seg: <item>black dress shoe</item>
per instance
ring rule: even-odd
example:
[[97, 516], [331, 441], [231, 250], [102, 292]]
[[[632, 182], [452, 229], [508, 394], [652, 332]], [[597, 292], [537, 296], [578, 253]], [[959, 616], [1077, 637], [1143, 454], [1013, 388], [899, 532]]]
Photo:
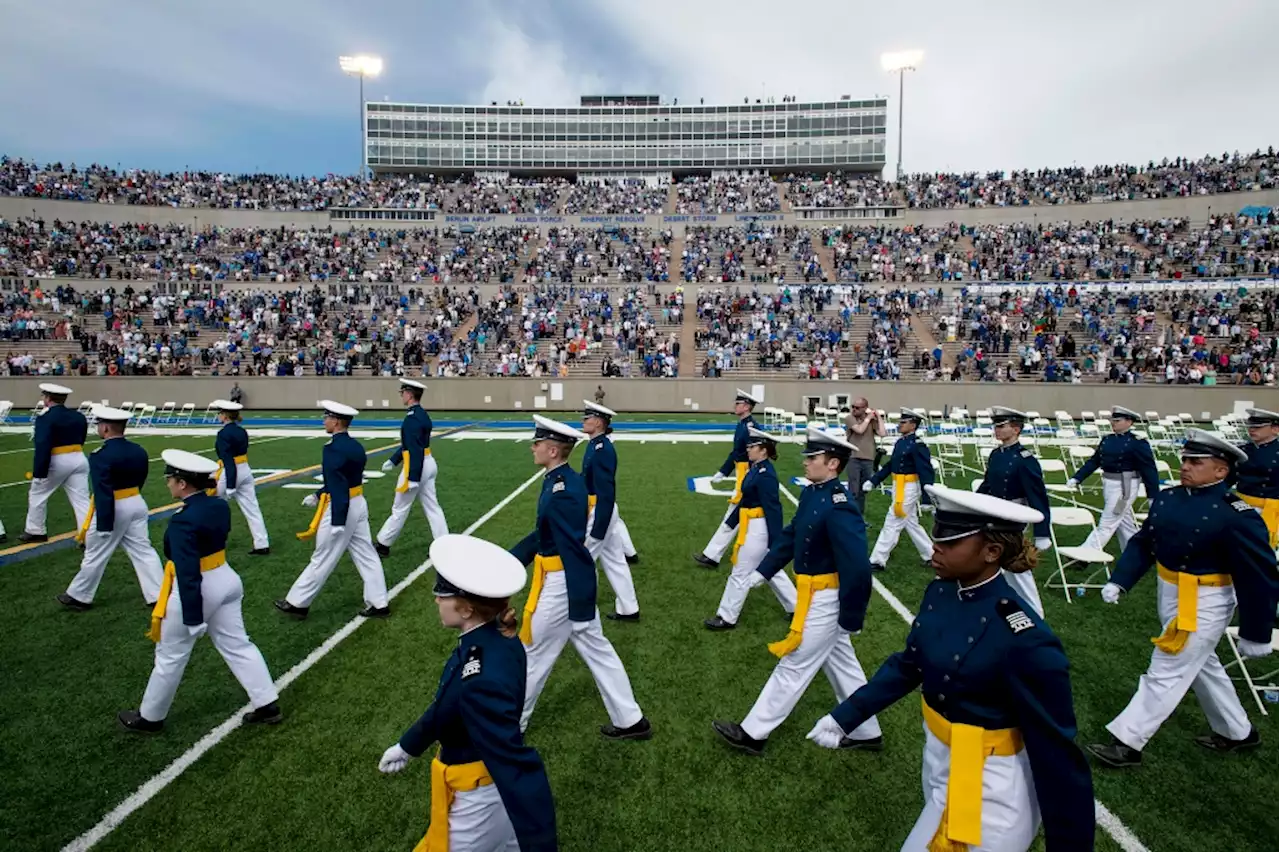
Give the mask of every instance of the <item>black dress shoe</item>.
[[1249, 734], [1242, 740], [1232, 740], [1216, 733], [1212, 733], [1208, 735], [1196, 737], [1194, 742], [1202, 747], [1221, 753], [1228, 753], [1256, 748], [1261, 744], [1260, 734], [1256, 728], [1251, 727]]
[[605, 738], [615, 740], [647, 740], [651, 738], [653, 733], [651, 725], [647, 719], [643, 717], [640, 721], [627, 728], [619, 728], [611, 724], [602, 726], [599, 731]]
[[277, 724], [282, 721], [283, 716], [277, 702], [273, 702], [255, 709], [250, 712], [243, 715], [241, 720], [245, 724], [267, 724], [272, 725]]
[[262, 548], [255, 548], [248, 552], [250, 556], [260, 556], [269, 555], [271, 551], [269, 546]]
[[389, 557], [390, 553], [390, 547], [379, 542], [375, 541], [374, 544], [375, 549], [379, 556], [383, 558]]
[[48, 541], [48, 534], [37, 534], [29, 533], [24, 531], [19, 537], [19, 541], [26, 543], [39, 543]]
[[857, 740], [852, 739], [846, 736], [841, 739], [838, 748], [842, 750], [860, 750], [874, 752], [878, 752], [883, 751], [884, 745], [882, 736]]
[[703, 621], [704, 625], [708, 630], [717, 631], [724, 631], [731, 630], [736, 628], [736, 623], [726, 621], [718, 615]]
[[0, 544], [7, 543], [8, 539], [7, 533], [0, 533]]
[[298, 607], [291, 604], [285, 599], [279, 599], [274, 601], [275, 608], [284, 613], [300, 619], [305, 619], [309, 613], [309, 607]]
[[139, 711], [135, 710], [120, 711], [117, 718], [123, 728], [131, 732], [145, 734], [156, 734], [162, 732], [164, 725], [164, 720], [152, 721], [144, 718]]
[[731, 746], [754, 756], [762, 756], [767, 740], [757, 740], [747, 735], [737, 722], [714, 721], [712, 726], [715, 731]]
[[[626, 556], [625, 557], [627, 564], [633, 566], [640, 563], [641, 559], [638, 553]], [[4, 539], [0, 539], [1, 542]]]
[[377, 607], [369, 605], [359, 611], [358, 615], [367, 618], [386, 618], [390, 616], [391, 612], [389, 606]]
[[870, 567], [873, 572], [882, 572], [885, 570], [885, 566], [882, 564], [871, 562]]
[[1110, 768], [1125, 768], [1140, 765], [1142, 757], [1141, 752], [1126, 745], [1113, 738], [1112, 743], [1102, 744], [1090, 744], [1086, 746], [1086, 750], [1102, 763]]
[[636, 611], [635, 613], [624, 614], [615, 612], [608, 612], [605, 617], [610, 620], [616, 621], [637, 622], [640, 620], [640, 612]]
[[74, 611], [81, 612], [87, 611], [92, 608], [92, 603], [83, 602], [73, 598], [64, 592], [56, 596], [56, 600], [65, 607]]
[[704, 567], [712, 569], [719, 569], [719, 562], [712, 560], [704, 555], [703, 553], [695, 553], [692, 558], [695, 563]]

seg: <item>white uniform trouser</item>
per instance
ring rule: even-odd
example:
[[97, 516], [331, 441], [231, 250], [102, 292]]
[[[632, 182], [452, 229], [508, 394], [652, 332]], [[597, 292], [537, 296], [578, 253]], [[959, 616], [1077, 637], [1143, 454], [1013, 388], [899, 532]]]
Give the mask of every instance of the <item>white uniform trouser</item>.
[[905, 528], [921, 559], [928, 560], [932, 557], [933, 543], [931, 538], [921, 525], [918, 515], [918, 508], [921, 492], [919, 482], [905, 482], [904, 485], [902, 509], [904, 517], [897, 517], [891, 503], [870, 558], [871, 562], [878, 565], [886, 565], [889, 557], [899, 541], [901, 532]]
[[331, 522], [332, 506], [323, 514], [315, 539], [315, 549], [309, 562], [295, 582], [286, 597], [287, 602], [296, 607], [310, 607], [345, 551], [349, 553], [364, 584], [363, 595], [365, 604], [380, 608], [388, 606], [387, 588], [381, 560], [373, 546], [369, 528], [367, 502], [362, 495], [350, 499], [346, 523], [341, 534], [335, 534]]
[[[1027, 852], [1038, 830], [1041, 819], [1027, 752], [1023, 750], [1012, 756], [989, 755], [984, 758], [981, 815], [982, 844], [965, 847], [973, 852]], [[922, 780], [925, 803], [921, 813], [907, 839], [901, 847], [902, 852], [925, 852], [938, 828], [946, 803], [950, 766], [950, 748], [925, 727], [926, 741], [923, 754]]]
[[421, 478], [416, 489], [402, 491], [408, 475], [407, 463], [397, 480], [397, 488], [391, 514], [380, 529], [376, 540], [387, 547], [392, 546], [399, 537], [415, 500], [421, 504], [431, 530], [433, 539], [438, 539], [448, 534], [447, 521], [438, 501], [436, 489], [437, 464], [433, 456], [424, 456]]
[[469, 791], [457, 791], [449, 812], [449, 852], [518, 852], [519, 846], [514, 829], [496, 786], [491, 783]]
[[149, 508], [140, 494], [115, 501], [113, 530], [109, 532], [99, 532], [94, 518], [85, 537], [85, 548], [80, 569], [67, 588], [66, 594], [78, 601], [85, 603], [92, 602], [111, 556], [118, 546], [123, 546], [134, 568], [145, 600], [152, 604], [158, 599], [163, 572], [161, 561], [149, 538], [148, 531]]
[[624, 558], [636, 556], [638, 552], [633, 542], [627, 526], [624, 520], [619, 515], [615, 514], [614, 527], [616, 526], [624, 555]]
[[[592, 557], [599, 560], [605, 574], [615, 594], [615, 611], [619, 614], [629, 615], [639, 612], [639, 605], [631, 572], [624, 553], [621, 538], [618, 532], [620, 518], [615, 504], [612, 518], [604, 538], [595, 543], [589, 550]], [[589, 512], [587, 524], [588, 531], [592, 530], [595, 519], [596, 510], [593, 506]]]
[[[842, 702], [857, 689], [866, 684], [867, 679], [854, 651], [848, 635], [841, 630], [838, 623], [839, 606], [838, 589], [825, 589], [813, 593], [803, 631], [801, 644], [795, 651], [781, 658], [741, 726], [748, 735], [755, 739], [766, 739], [773, 730], [784, 722], [818, 672], [822, 670], [827, 675], [835, 694], [837, 703]], [[853, 740], [871, 739], [882, 735], [878, 720], [873, 716], [848, 735]]]
[[[1107, 725], [1108, 731], [1129, 747], [1141, 750], [1162, 724], [1174, 711], [1189, 688], [1193, 689], [1213, 732], [1232, 740], [1241, 740], [1249, 734], [1251, 726], [1234, 686], [1216, 653], [1216, 648], [1234, 613], [1236, 601], [1233, 588], [1200, 586], [1198, 590], [1197, 630], [1190, 635], [1181, 652], [1174, 656], [1154, 647], [1148, 671], [1140, 677], [1138, 689], [1125, 710]], [[1178, 586], [1158, 578], [1158, 609], [1162, 626], [1177, 617]]]
[[81, 452], [51, 455], [48, 477], [41, 479], [33, 479], [29, 490], [27, 515], [24, 528], [27, 533], [38, 535], [46, 535], [47, 504], [50, 498], [60, 487], [64, 489], [73, 509], [76, 519], [76, 530], [80, 529], [88, 512], [90, 496], [87, 459]]
[[234, 500], [240, 509], [250, 530], [254, 549], [264, 549], [270, 546], [269, 537], [263, 516], [256, 495], [256, 485], [250, 466], [247, 462], [237, 463], [237, 486], [232, 490], [227, 489], [225, 469], [219, 473], [217, 488], [219, 494], [223, 494], [228, 501]]
[[248, 636], [244, 624], [241, 607], [244, 591], [240, 578], [229, 565], [225, 564], [201, 574], [201, 593], [205, 627], [194, 633], [183, 623], [181, 599], [176, 586], [169, 598], [165, 617], [161, 623], [161, 637], [156, 646], [154, 667], [147, 686], [140, 709], [142, 716], [149, 721], [162, 721], [167, 715], [196, 641], [206, 630], [215, 647], [246, 692], [253, 707], [258, 708], [277, 700], [278, 694], [262, 654]]
[[532, 622], [532, 644], [526, 649], [527, 667], [527, 687], [520, 729], [526, 728], [547, 679], [566, 642], [571, 642], [575, 650], [586, 664], [594, 679], [612, 724], [620, 728], [632, 727], [644, 717], [635, 700], [629, 679], [619, 656], [603, 633], [598, 611], [585, 629], [575, 633], [568, 612], [569, 607], [564, 571], [554, 571], [546, 574]]
[[1030, 606], [1043, 620], [1044, 614], [1043, 605], [1041, 600], [1037, 583], [1032, 570], [1017, 573], [1001, 570], [1005, 579], [1026, 604]]
[[736, 502], [729, 505], [720, 525], [703, 551], [703, 555], [714, 561], [719, 562], [728, 547], [734, 542], [737, 534], [736, 528], [729, 527], [727, 523], [728, 519], [738, 512], [740, 507]]
[[1103, 550], [1112, 537], [1118, 532], [1121, 552], [1127, 545], [1129, 540], [1139, 530], [1131, 508], [1136, 498], [1139, 481], [1137, 474], [1123, 474], [1124, 480], [1103, 478], [1104, 509], [1099, 518], [1095, 529], [1087, 538], [1083, 546]]
[[[750, 590], [748, 583], [749, 578], [767, 554], [769, 549], [767, 525], [764, 518], [751, 518], [746, 521], [748, 525], [745, 539], [738, 551], [738, 559], [730, 574], [717, 610], [717, 615], [726, 622], [733, 624], [737, 622]], [[770, 588], [786, 612], [795, 612], [797, 592], [795, 585], [785, 570], [779, 570], [770, 581]]]

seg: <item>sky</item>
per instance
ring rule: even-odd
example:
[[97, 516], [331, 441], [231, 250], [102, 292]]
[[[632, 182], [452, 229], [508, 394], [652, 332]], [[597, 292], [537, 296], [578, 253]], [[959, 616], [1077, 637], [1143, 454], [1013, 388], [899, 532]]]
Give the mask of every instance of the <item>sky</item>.
[[48, 162], [291, 174], [353, 173], [360, 165], [359, 85], [337, 68], [340, 54], [373, 53], [385, 59], [383, 75], [365, 84], [367, 100], [463, 104], [522, 99], [526, 105], [576, 105], [581, 94], [654, 94], [691, 103], [740, 103], [743, 97], [795, 95], [800, 100], [890, 96], [887, 177], [892, 175], [897, 149], [898, 78], [880, 69], [881, 52], [923, 49], [924, 61], [905, 77], [904, 167], [906, 171], [979, 171], [1147, 161], [1280, 145], [1280, 5], [1273, 0], [1223, 0], [1215, 6], [1181, 0], [1152, 3], [1087, 0], [1061, 4], [991, 0], [975, 4], [922, 0], [900, 4], [815, 0], [789, 5], [770, 0], [475, 0], [453, 4], [427, 0], [221, 0], [213, 4], [166, 0], [0, 0], [0, 153]]

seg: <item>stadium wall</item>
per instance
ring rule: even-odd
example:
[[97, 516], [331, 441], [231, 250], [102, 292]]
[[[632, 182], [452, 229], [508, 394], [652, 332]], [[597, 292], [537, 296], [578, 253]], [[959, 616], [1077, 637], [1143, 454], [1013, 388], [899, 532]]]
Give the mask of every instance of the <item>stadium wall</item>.
[[[874, 407], [892, 411], [906, 405], [934, 410], [961, 406], [971, 411], [1002, 404], [1041, 412], [1097, 410], [1120, 404], [1139, 411], [1157, 411], [1163, 414], [1189, 413], [1198, 419], [1204, 411], [1215, 417], [1249, 406], [1275, 403], [1275, 388], [1234, 386], [1082, 385], [1019, 382], [1013, 385], [997, 383], [838, 382], [790, 380], [771, 381], [687, 379], [568, 379], [564, 380], [455, 378], [427, 380], [426, 406], [433, 411], [491, 411], [496, 415], [537, 411], [580, 411], [583, 399], [591, 399], [598, 383], [607, 393], [605, 404], [625, 412], [720, 412], [728, 410], [737, 386], [763, 393], [764, 404], [799, 412], [807, 411], [806, 397], [818, 397], [820, 406], [836, 405], [836, 395], [866, 396]], [[318, 399], [334, 399], [364, 410], [399, 410], [394, 378], [240, 377], [151, 378], [143, 377], [88, 378], [60, 377], [56, 380], [74, 389], [71, 401], [100, 400], [183, 404], [191, 401], [201, 412], [209, 401], [229, 394], [233, 381], [239, 381], [247, 406], [261, 410], [315, 411]], [[38, 400], [41, 377], [0, 377], [0, 400], [11, 400], [17, 409], [30, 408]]]
[[1109, 218], [1122, 222], [1169, 217], [1188, 217], [1194, 225], [1204, 223], [1212, 211], [1237, 211], [1248, 206], [1280, 207], [1280, 193], [1276, 190], [1088, 204], [991, 208], [901, 209], [901, 215], [889, 218], [845, 218], [836, 211], [809, 211], [833, 218], [802, 218], [795, 213], [624, 216], [494, 215], [464, 215], [427, 211], [433, 218], [422, 221], [334, 220], [328, 211], [257, 211], [253, 210], [116, 205], [19, 197], [0, 197], [0, 219], [38, 216], [48, 221], [139, 222], [201, 226], [273, 228], [281, 227], [328, 228], [344, 231], [351, 227], [371, 227], [384, 229], [472, 225], [478, 227], [515, 226], [633, 227], [668, 228], [682, 235], [686, 226], [741, 226], [750, 221], [820, 228], [827, 225], [883, 223], [901, 225], [942, 226], [955, 221], [973, 225], [1024, 222], [1092, 221]]

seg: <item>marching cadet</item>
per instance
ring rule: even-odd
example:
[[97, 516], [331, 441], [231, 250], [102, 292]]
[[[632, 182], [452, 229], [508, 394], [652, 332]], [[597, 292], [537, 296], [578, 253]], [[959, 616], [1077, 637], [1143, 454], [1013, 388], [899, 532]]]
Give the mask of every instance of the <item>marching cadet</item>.
[[901, 849], [905, 851], [978, 849], [1023, 852], [1030, 847], [1043, 818], [1045, 847], [1050, 852], [1094, 849], [1094, 804], [1089, 766], [1075, 741], [1076, 727], [1067, 660], [1059, 640], [1038, 617], [1027, 612], [1005, 577], [1031, 569], [1037, 552], [1022, 539], [1024, 526], [1042, 519], [1040, 511], [997, 498], [931, 485], [926, 487], [936, 506], [932, 565], [938, 577], [929, 584], [903, 650], [891, 656], [865, 685], [818, 722], [807, 737], [823, 747], [836, 749], [846, 733], [920, 687], [926, 739], [923, 756], [924, 808]]
[[243, 585], [238, 575], [226, 562], [226, 543], [230, 528], [230, 511], [226, 502], [205, 493], [212, 486], [216, 463], [190, 452], [168, 448], [162, 454], [168, 491], [184, 505], [171, 517], [163, 539], [167, 564], [148, 635], [156, 644], [155, 663], [139, 710], [122, 711], [117, 717], [122, 726], [135, 733], [157, 733], [161, 731], [197, 638], [206, 633], [247, 694], [254, 709], [241, 718], [245, 724], [275, 724], [281, 721], [278, 694], [262, 654], [246, 633], [242, 613]]
[[[721, 631], [735, 628], [749, 591], [751, 576], [768, 553], [771, 546], [781, 539], [783, 528], [783, 518], [777, 474], [772, 463], [777, 457], [777, 442], [776, 437], [750, 426], [747, 439], [747, 451], [751, 466], [742, 483], [742, 495], [737, 514], [729, 520], [738, 532], [732, 554], [733, 566], [715, 616], [704, 621], [704, 625], [708, 630]], [[772, 590], [789, 617], [794, 615], [797, 598], [796, 586], [784, 570], [779, 570], [769, 581]]]
[[48, 500], [60, 487], [65, 490], [76, 518], [76, 529], [82, 528], [89, 508], [88, 463], [82, 451], [88, 430], [87, 420], [80, 412], [67, 408], [65, 402], [72, 389], [56, 384], [44, 383], [39, 385], [46, 408], [35, 420], [33, 468], [29, 476], [31, 483], [28, 498], [28, 510], [23, 533], [19, 537], [22, 542], [44, 542], [48, 540], [46, 521]]
[[616, 503], [617, 454], [609, 435], [612, 431], [612, 419], [617, 413], [601, 405], [584, 400], [582, 431], [588, 436], [581, 472], [588, 495], [588, 514], [586, 546], [593, 559], [598, 558], [615, 595], [615, 611], [607, 614], [606, 619], [622, 621], [638, 621], [641, 615], [630, 567], [625, 557], [618, 528], [621, 521]]
[[[1039, 552], [1049, 549], [1051, 545], [1048, 496], [1039, 462], [1032, 452], [1020, 444], [1020, 437], [1026, 421], [1026, 413], [1011, 408], [994, 406], [991, 410], [994, 434], [1000, 445], [990, 453], [984, 478], [977, 492], [1032, 507], [1042, 516], [1034, 525], [1034, 545]], [[1006, 579], [1028, 605], [1043, 619], [1044, 613], [1036, 581], [1032, 570], [1019, 573], [1008, 573]]]
[[224, 424], [215, 438], [215, 451], [218, 461], [214, 496], [229, 500], [234, 498], [239, 506], [251, 533], [253, 548], [248, 555], [266, 555], [270, 553], [270, 542], [264, 519], [256, 495], [256, 484], [248, 459], [249, 438], [247, 432], [239, 423], [243, 407], [240, 403], [219, 399], [210, 404], [218, 411], [218, 420]]
[[1154, 639], [1151, 662], [1127, 708], [1107, 725], [1113, 742], [1088, 746], [1088, 750], [1105, 765], [1118, 768], [1139, 765], [1144, 746], [1192, 688], [1209, 722], [1212, 733], [1195, 738], [1198, 745], [1223, 753], [1258, 747], [1260, 734], [1251, 726], [1236, 691], [1215, 650], [1239, 604], [1239, 631], [1237, 645], [1242, 658], [1271, 656], [1271, 640], [1277, 612], [1277, 564], [1262, 517], [1227, 487], [1233, 466], [1248, 459], [1240, 448], [1200, 429], [1190, 429], [1183, 447], [1179, 486], [1159, 492], [1142, 527], [1129, 542], [1102, 593], [1103, 601], [1114, 604], [1155, 565], [1158, 573], [1157, 605], [1163, 633]]
[[363, 583], [363, 595], [366, 606], [358, 614], [367, 618], [383, 618], [391, 615], [383, 567], [370, 535], [367, 503], [363, 495], [363, 474], [367, 458], [365, 448], [347, 433], [351, 422], [359, 412], [352, 407], [329, 400], [322, 400], [325, 432], [333, 437], [323, 447], [322, 460], [323, 485], [318, 494], [308, 494], [302, 504], [317, 508], [309, 529], [296, 535], [301, 540], [315, 538], [315, 549], [310, 560], [284, 599], [276, 600], [273, 605], [280, 611], [301, 618], [306, 618], [310, 607], [344, 552], [349, 552]]
[[570, 642], [589, 669], [603, 699], [611, 724], [600, 727], [601, 734], [610, 739], [650, 739], [652, 727], [636, 703], [628, 676], [617, 653], [603, 633], [596, 605], [596, 570], [585, 542], [587, 538], [588, 496], [582, 477], [566, 463], [576, 442], [588, 436], [557, 421], [534, 414], [535, 430], [532, 446], [533, 462], [545, 470], [538, 506], [535, 529], [510, 551], [524, 566], [533, 563], [533, 574], [519, 635], [527, 650], [527, 690], [519, 727], [525, 730], [545, 683], [566, 642]]
[[[713, 721], [713, 729], [734, 747], [756, 756], [762, 755], [769, 734], [785, 720], [819, 671], [824, 671], [841, 701], [868, 682], [848, 636], [862, 630], [872, 587], [871, 571], [866, 556], [865, 524], [839, 478], [855, 448], [848, 442], [810, 425], [804, 452], [804, 472], [811, 484], [804, 489], [791, 524], [784, 528], [748, 581], [751, 588], [766, 583], [792, 561], [799, 589], [788, 637], [767, 646], [780, 660], [743, 723]], [[869, 718], [839, 744], [843, 748], [879, 751], [884, 746], [878, 720]]]
[[1066, 482], [1073, 490], [1097, 469], [1102, 468], [1104, 502], [1105, 508], [1083, 546], [1103, 551], [1114, 534], [1118, 534], [1122, 551], [1137, 531], [1137, 524], [1132, 512], [1132, 506], [1137, 496], [1136, 483], [1141, 481], [1149, 499], [1154, 500], [1160, 489], [1153, 451], [1147, 441], [1132, 435], [1131, 428], [1140, 415], [1124, 407], [1116, 406], [1109, 415], [1113, 433], [1103, 438], [1093, 456]]
[[931, 560], [932, 544], [929, 535], [921, 526], [917, 513], [933, 511], [928, 495], [921, 487], [934, 483], [930, 451], [919, 439], [918, 430], [924, 418], [923, 412], [905, 408], [901, 412], [898, 428], [900, 437], [895, 442], [889, 462], [861, 485], [864, 492], [869, 492], [891, 475], [893, 483], [893, 498], [870, 558], [872, 571], [882, 571], [899, 540], [901, 532], [905, 528], [922, 561], [927, 563]]
[[1250, 441], [1240, 446], [1248, 458], [1235, 467], [1235, 490], [1239, 497], [1260, 513], [1268, 530], [1270, 546], [1274, 549], [1278, 547], [1278, 530], [1280, 526], [1280, 502], [1277, 498], [1280, 488], [1278, 477], [1277, 437], [1280, 413], [1251, 407], [1247, 412], [1247, 428]]
[[435, 600], [443, 626], [460, 632], [457, 646], [445, 664], [434, 699], [425, 712], [380, 759], [379, 770], [384, 773], [401, 772], [411, 758], [421, 756], [432, 743], [440, 743], [431, 767], [430, 823], [418, 851], [495, 852], [517, 848], [523, 852], [554, 852], [558, 849], [553, 798], [544, 764], [536, 750], [524, 742], [520, 721], [525, 697], [526, 657], [523, 645], [516, 637], [516, 618], [508, 600], [525, 585], [526, 573], [519, 561], [496, 545], [470, 536], [447, 534], [431, 542], [430, 557], [436, 569]]
[[122, 410], [99, 405], [93, 408], [97, 433], [104, 443], [88, 457], [93, 493], [83, 524], [75, 538], [85, 546], [80, 569], [65, 592], [57, 596], [57, 601], [69, 609], [81, 612], [90, 608], [106, 567], [117, 546], [123, 546], [133, 566], [147, 605], [154, 605], [160, 593], [162, 578], [161, 563], [148, 535], [149, 508], [139, 492], [147, 479], [149, 464], [148, 451], [123, 437], [131, 413]]
[[729, 500], [729, 506], [721, 523], [703, 551], [692, 557], [696, 563], [708, 568], [718, 568], [719, 562], [728, 546], [735, 540], [736, 530], [727, 522], [737, 514], [738, 504], [741, 498], [741, 484], [750, 465], [746, 449], [746, 440], [749, 428], [756, 425], [752, 412], [760, 400], [738, 388], [734, 406], [734, 413], [739, 418], [735, 431], [732, 448], [721, 468], [710, 478], [713, 484], [721, 482], [733, 476], [735, 480], [735, 489]]
[[389, 556], [391, 547], [399, 537], [415, 500], [421, 504], [434, 540], [448, 534], [447, 521], [438, 501], [436, 489], [437, 465], [431, 450], [432, 420], [420, 403], [426, 385], [407, 379], [402, 379], [400, 385], [401, 400], [408, 410], [401, 426], [401, 448], [393, 457], [383, 462], [381, 469], [385, 473], [403, 463], [403, 471], [398, 480], [391, 514], [380, 529], [374, 545], [381, 557]]

